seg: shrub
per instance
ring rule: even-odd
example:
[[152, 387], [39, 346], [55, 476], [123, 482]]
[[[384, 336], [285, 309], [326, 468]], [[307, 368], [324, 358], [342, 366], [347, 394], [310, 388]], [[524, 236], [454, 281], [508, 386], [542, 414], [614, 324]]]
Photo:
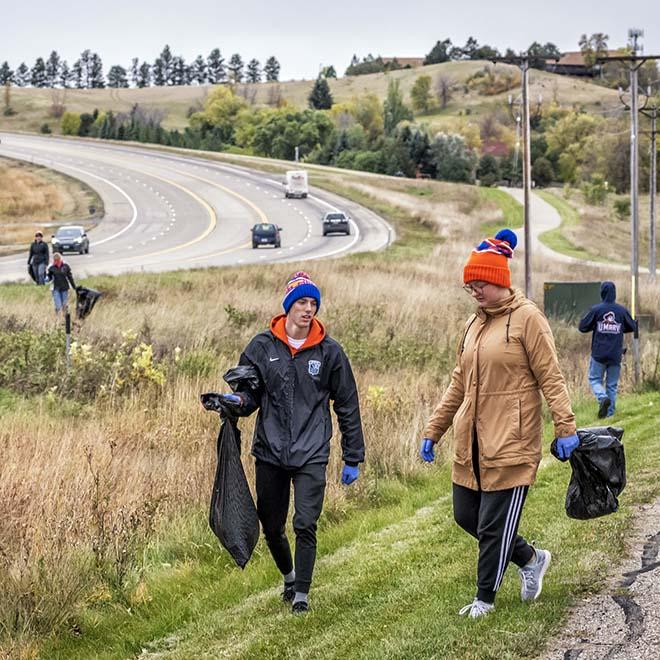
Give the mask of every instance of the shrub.
[[630, 213], [630, 197], [620, 197], [614, 200], [614, 209], [618, 219], [621, 220], [625, 220], [629, 217]]
[[600, 206], [604, 204], [609, 191], [607, 182], [599, 175], [595, 175], [592, 180], [583, 184], [582, 189], [586, 202], [593, 205]]
[[477, 176], [482, 186], [493, 186], [499, 181], [501, 174], [499, 165], [495, 157], [489, 154], [486, 154], [481, 157], [477, 170]]
[[52, 132], [50, 127], [48, 123], [43, 123], [40, 128], [40, 133], [45, 134], [51, 134]]
[[78, 135], [79, 130], [81, 122], [80, 117], [77, 113], [70, 112], [66, 112], [62, 115], [61, 124], [61, 131], [63, 135]]
[[537, 186], [544, 187], [550, 184], [554, 179], [554, 171], [551, 162], [544, 157], [539, 157], [534, 162], [532, 169], [532, 178]]

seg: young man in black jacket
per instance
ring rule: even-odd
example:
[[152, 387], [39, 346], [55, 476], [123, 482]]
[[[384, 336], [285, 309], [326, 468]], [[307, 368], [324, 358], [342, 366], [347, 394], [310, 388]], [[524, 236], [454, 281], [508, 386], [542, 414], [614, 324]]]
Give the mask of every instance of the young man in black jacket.
[[66, 313], [68, 302], [68, 298], [69, 284], [75, 291], [76, 287], [70, 267], [62, 259], [61, 253], [53, 253], [53, 264], [48, 268], [45, 281], [52, 282], [52, 292], [56, 315], [60, 312]]
[[35, 240], [31, 243], [28, 260], [28, 265], [31, 269], [33, 278], [37, 285], [44, 285], [45, 281], [46, 269], [48, 265], [49, 257], [49, 251], [48, 244], [44, 241], [42, 232], [39, 231], [35, 233]]
[[[357, 389], [349, 361], [340, 345], [326, 334], [324, 327], [316, 317], [321, 301], [320, 291], [305, 272], [297, 272], [288, 282], [283, 303], [285, 314], [273, 318], [269, 329], [254, 337], [241, 355], [239, 364], [253, 366], [259, 374], [260, 386], [257, 391], [223, 395], [233, 403], [240, 403], [243, 415], [248, 416], [258, 409], [252, 449], [256, 462], [257, 509], [268, 547], [284, 579], [283, 600], [292, 603], [292, 611], [297, 614], [307, 612], [309, 608], [308, 597], [316, 555], [316, 530], [323, 503], [332, 429], [329, 401], [332, 400], [342, 436], [343, 469], [342, 484], [349, 485], [359, 477], [359, 463], [364, 462], [364, 444]], [[285, 529], [292, 483], [294, 494], [295, 568]]]
[[626, 308], [616, 302], [616, 291], [615, 284], [609, 280], [601, 283], [601, 303], [594, 305], [579, 323], [579, 330], [583, 333], [592, 332], [591, 357], [588, 378], [593, 392], [599, 404], [598, 417], [603, 418], [614, 415], [623, 348], [623, 334], [636, 331], [636, 323]]

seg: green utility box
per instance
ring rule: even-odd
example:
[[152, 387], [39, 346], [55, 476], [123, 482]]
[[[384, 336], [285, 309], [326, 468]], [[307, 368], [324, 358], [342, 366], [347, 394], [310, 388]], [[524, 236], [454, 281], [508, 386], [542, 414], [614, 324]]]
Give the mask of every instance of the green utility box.
[[577, 322], [594, 305], [600, 302], [600, 292], [601, 282], [544, 282], [544, 311], [547, 317], [557, 317], [569, 322]]

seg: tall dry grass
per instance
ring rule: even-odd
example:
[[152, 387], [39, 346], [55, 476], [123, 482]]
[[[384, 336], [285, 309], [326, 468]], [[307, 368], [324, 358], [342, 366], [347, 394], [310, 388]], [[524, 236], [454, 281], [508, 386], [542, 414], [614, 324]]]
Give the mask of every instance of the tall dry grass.
[[[0, 626], [6, 639], [45, 633], [66, 622], [81, 603], [135, 598], [145, 565], [141, 549], [150, 541], [167, 539], [169, 522], [207, 507], [214, 470], [218, 417], [201, 409], [197, 398], [202, 391], [225, 389], [220, 375], [237, 361], [241, 349], [279, 310], [284, 284], [294, 265], [277, 265], [94, 279], [91, 283], [106, 294], [76, 337], [93, 351], [119, 344], [128, 329], [154, 348], [155, 360], [168, 373], [164, 386], [148, 385], [127, 395], [72, 402], [49, 393], [28, 399], [9, 397], [0, 427], [0, 498], [4, 505], [0, 522]], [[323, 293], [320, 315], [330, 333], [343, 344], [352, 361], [359, 386], [368, 460], [351, 496], [337, 484], [341, 465], [338, 438], [334, 437], [326, 508], [329, 515], [338, 515], [355, 500], [373, 496], [380, 478], [410, 478], [421, 468], [415, 452], [427, 416], [447, 384], [453, 366], [455, 345], [473, 304], [461, 288], [461, 268], [472, 245], [479, 239], [478, 226], [493, 215], [493, 207], [477, 199], [462, 207], [447, 186], [445, 201], [434, 199], [434, 214], [451, 213], [452, 223], [440, 222], [442, 242], [428, 229], [425, 234], [433, 249], [389, 253], [305, 264]], [[561, 364], [574, 397], [587, 395], [586, 372], [590, 340], [566, 324], [554, 323]], [[52, 330], [47, 297], [41, 289], [12, 287], [2, 288], [2, 313], [45, 333]], [[565, 272], [565, 265], [535, 259], [535, 299], [542, 300], [542, 281], [612, 277], [606, 269]], [[396, 211], [428, 225], [429, 203], [413, 192]], [[644, 339], [645, 374], [657, 367], [658, 336]], [[242, 421], [244, 462], [251, 481], [253, 476], [248, 452], [253, 419]], [[660, 286], [646, 292], [646, 303], [658, 309]], [[513, 260], [513, 282], [522, 282], [522, 258]], [[624, 368], [622, 391], [631, 389], [630, 372]], [[378, 198], [379, 191], [362, 189], [358, 193]], [[396, 207], [401, 200], [390, 194], [389, 203]], [[626, 291], [626, 278], [619, 278], [620, 291]]]

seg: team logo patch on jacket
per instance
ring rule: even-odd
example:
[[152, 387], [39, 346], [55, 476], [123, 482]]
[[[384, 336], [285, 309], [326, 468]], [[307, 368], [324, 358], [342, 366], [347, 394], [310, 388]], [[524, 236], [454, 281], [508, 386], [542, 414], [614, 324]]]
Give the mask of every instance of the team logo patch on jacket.
[[308, 373], [312, 376], [316, 376], [320, 373], [321, 362], [317, 360], [309, 360], [308, 363]]
[[622, 324], [617, 322], [614, 312], [607, 312], [604, 316], [602, 320], [597, 323], [597, 330], [602, 333], [609, 334], [620, 334], [621, 332]]

